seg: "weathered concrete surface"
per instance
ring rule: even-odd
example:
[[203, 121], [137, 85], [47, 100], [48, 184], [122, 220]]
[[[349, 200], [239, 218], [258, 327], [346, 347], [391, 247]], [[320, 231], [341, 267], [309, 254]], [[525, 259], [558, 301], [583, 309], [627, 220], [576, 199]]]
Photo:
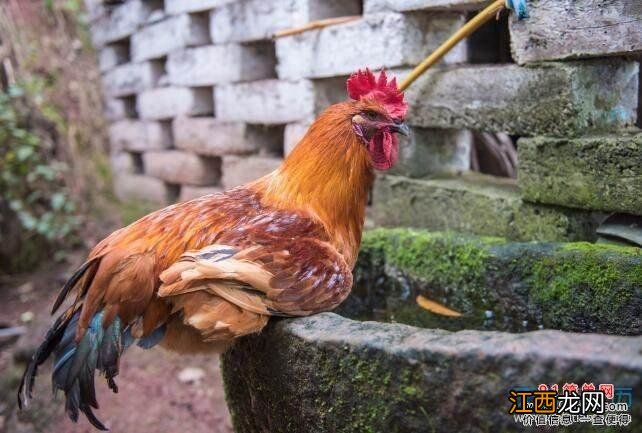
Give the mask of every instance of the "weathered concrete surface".
[[213, 99], [210, 89], [204, 88], [163, 87], [146, 91], [138, 95], [136, 100], [137, 110], [141, 119], [158, 120], [165, 120], [180, 116], [188, 115], [205, 115], [213, 113]]
[[138, 174], [133, 174], [119, 173], [114, 179], [114, 188], [116, 196], [122, 200], [129, 200], [134, 199], [164, 205], [170, 201], [170, 196], [169, 189], [163, 180], [152, 177]]
[[465, 130], [446, 130], [418, 128], [413, 128], [411, 137], [400, 137], [400, 154], [398, 163], [388, 173], [403, 175], [415, 178], [419, 178], [438, 173], [467, 171], [470, 167], [470, 154], [473, 141], [472, 132]]
[[275, 77], [275, 65], [276, 61], [273, 44], [269, 42], [264, 43], [244, 44], [232, 44], [208, 46], [176, 51], [169, 54], [167, 64], [168, 79], [170, 84], [182, 86], [203, 86], [240, 81], [249, 81]]
[[186, 14], [171, 17], [142, 29], [132, 36], [131, 43], [131, 50], [132, 60], [136, 62], [162, 57], [174, 50], [185, 47], [207, 44], [209, 41], [209, 32], [208, 28], [207, 17], [197, 15]]
[[165, 10], [170, 14], [179, 14], [188, 12], [189, 13], [206, 11], [210, 9], [217, 8], [235, 0], [165, 0]]
[[214, 103], [216, 107], [216, 118], [227, 121], [243, 121], [260, 124], [283, 124], [292, 122], [303, 121], [313, 118], [329, 105], [346, 99], [345, 79], [340, 77], [315, 80], [265, 80], [216, 86], [214, 90]]
[[98, 15], [93, 17], [97, 19], [91, 26], [91, 35], [93, 43], [97, 46], [102, 46], [107, 43], [116, 41], [132, 35], [148, 18], [151, 13], [155, 10], [162, 9], [162, 1], [154, 0], [132, 0], [113, 8], [109, 12], [96, 8], [92, 8]]
[[105, 94], [109, 97], [117, 97], [133, 95], [152, 88], [157, 84], [158, 80], [162, 74], [162, 66], [156, 62], [144, 62], [142, 63], [129, 63], [118, 66], [103, 75], [102, 81]]
[[530, 0], [528, 4], [530, 19], [519, 21], [513, 19], [510, 24], [511, 44], [514, 59], [521, 64], [535, 61], [616, 55], [628, 55], [642, 53], [642, 3], [638, 0]]
[[[483, 238], [466, 235], [399, 228], [395, 229], [378, 229], [364, 233], [359, 259], [354, 273], [355, 281], [351, 296], [336, 311], [348, 317], [370, 320], [391, 321], [427, 328], [495, 330], [520, 332], [542, 328], [568, 331], [631, 335], [642, 335], [642, 250], [637, 248], [585, 243], [520, 243], [508, 242], [501, 238]], [[415, 297], [420, 294], [463, 313], [458, 319], [428, 313], [416, 304]]]
[[518, 142], [519, 162], [519, 173], [518, 182], [525, 200], [578, 208], [630, 213], [642, 215], [642, 134], [629, 134], [623, 133], [619, 135], [600, 136], [577, 139], [559, 139], [542, 137], [522, 139]]
[[514, 65], [482, 66], [466, 66], [443, 71], [436, 70], [421, 77], [406, 93], [410, 108], [408, 118], [409, 124], [427, 127], [460, 128], [525, 135], [574, 136], [587, 134], [591, 131], [610, 130], [635, 124], [636, 119], [639, 66], [637, 62], [614, 60], [604, 62], [591, 61], [543, 64], [536, 67], [521, 67]]
[[[294, 36], [276, 39], [276, 48], [278, 63], [277, 71], [280, 78], [292, 79], [330, 77], [344, 74], [348, 75], [359, 69], [366, 67], [373, 69], [414, 66], [464, 23], [464, 17], [459, 14], [444, 14], [437, 16], [426, 14], [410, 14], [389, 13], [385, 14], [366, 15], [360, 20]], [[460, 44], [443, 59], [448, 63], [462, 62], [466, 60], [465, 44]], [[353, 44], [350, 50], [345, 49], [346, 41], [367, 41], [367, 43]]]
[[128, 119], [112, 123], [109, 127], [109, 136], [111, 149], [123, 149], [131, 151], [142, 152], [153, 150], [162, 150], [170, 147], [172, 143], [171, 128], [169, 124], [159, 122], [132, 120]]
[[301, 121], [288, 124], [285, 126], [284, 135], [284, 142], [283, 146], [284, 150], [284, 155], [287, 156], [304, 136], [310, 127], [313, 121], [309, 120], [307, 121]]
[[249, 0], [240, 2], [233, 2], [212, 11], [210, 17], [211, 38], [214, 43], [249, 41], [264, 39], [269, 39], [276, 31], [304, 25], [313, 20], [339, 16], [359, 15], [361, 7], [361, 2], [357, 0], [274, 0], [270, 1], [258, 0]]
[[[611, 337], [544, 331], [522, 334], [470, 331], [452, 333], [441, 330], [424, 330], [402, 325], [349, 321], [329, 312], [308, 318], [279, 321], [270, 325], [260, 336], [241, 339], [223, 358], [223, 372], [228, 403], [236, 433], [281, 432], [295, 433], [340, 432], [490, 432], [522, 430], [509, 414], [509, 389], [520, 386], [536, 387], [540, 383], [586, 382], [623, 384], [632, 388], [634, 397], [642, 392], [642, 337]], [[632, 412], [638, 414], [642, 411], [642, 400], [634, 398]], [[639, 415], [634, 415], [631, 432], [642, 426]], [[577, 431], [587, 431], [586, 424], [579, 424]]]
[[257, 151], [259, 146], [256, 141], [248, 140], [247, 125], [239, 122], [222, 122], [215, 118], [203, 117], [192, 118], [188, 117], [176, 117], [173, 122], [173, 129], [174, 143], [177, 148], [209, 156], [220, 156], [228, 154], [248, 154]]
[[372, 217], [377, 224], [383, 226], [406, 226], [442, 230], [452, 230], [475, 234], [504, 237], [515, 240], [561, 241], [576, 240], [594, 240], [598, 220], [591, 212], [577, 211], [550, 206], [531, 204], [522, 201], [516, 185], [508, 179], [500, 179], [489, 176], [468, 174], [464, 176], [454, 176], [437, 179], [417, 180], [399, 176], [380, 176], [376, 179], [373, 195]]
[[127, 62], [129, 59], [129, 47], [128, 43], [122, 42], [118, 42], [107, 45], [98, 51], [98, 63], [100, 72], [105, 72], [117, 66]]
[[242, 157], [229, 155], [222, 158], [222, 177], [221, 182], [224, 188], [227, 189], [250, 182], [271, 172], [278, 168], [282, 164], [282, 159], [273, 157], [258, 156], [248, 157]]
[[219, 158], [210, 158], [200, 157], [194, 154], [176, 150], [171, 150], [167, 151], [156, 151], [143, 154], [143, 160], [145, 173], [163, 180], [170, 183], [203, 186], [215, 185], [219, 181], [221, 174], [220, 168], [221, 162]]
[[403, 12], [424, 10], [429, 11], [469, 11], [483, 8], [488, 2], [484, 0], [364, 0], [364, 14], [369, 14], [378, 12], [389, 11]]
[[224, 190], [220, 187], [214, 186], [207, 186], [203, 187], [199, 186], [183, 185], [181, 187], [179, 196], [178, 200], [179, 202], [191, 200], [202, 196], [221, 192]]

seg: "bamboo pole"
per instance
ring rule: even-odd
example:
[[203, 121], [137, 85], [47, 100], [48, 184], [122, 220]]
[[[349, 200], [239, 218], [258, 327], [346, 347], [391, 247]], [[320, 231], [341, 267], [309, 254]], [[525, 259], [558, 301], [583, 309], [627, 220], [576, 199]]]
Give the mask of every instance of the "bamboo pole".
[[455, 33], [417, 66], [410, 73], [399, 85], [399, 90], [403, 91], [408, 87], [429, 68], [437, 62], [446, 54], [458, 43], [474, 32], [484, 24], [493, 18], [506, 7], [505, 0], [496, 0], [480, 12]]
[[275, 32], [273, 36], [275, 38], [290, 36], [306, 32], [311, 30], [323, 28], [328, 26], [341, 24], [357, 20], [363, 17], [359, 16], [343, 16], [312, 21], [300, 27], [282, 30]]

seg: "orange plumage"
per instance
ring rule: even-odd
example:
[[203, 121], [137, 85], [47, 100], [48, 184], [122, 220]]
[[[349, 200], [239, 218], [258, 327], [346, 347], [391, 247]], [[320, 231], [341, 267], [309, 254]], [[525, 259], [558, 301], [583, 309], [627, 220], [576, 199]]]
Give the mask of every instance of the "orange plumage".
[[394, 81], [388, 82], [384, 73], [377, 79], [367, 70], [353, 75], [347, 85], [352, 100], [329, 107], [316, 121], [279, 169], [256, 181], [223, 193], [210, 195], [159, 210], [108, 236], [91, 251], [87, 261], [64, 287], [54, 306], [54, 312], [71, 292], [75, 292], [75, 300], [58, 319], [28, 367], [19, 391], [21, 404], [29, 399], [37, 367], [55, 352], [53, 380], [55, 388], [62, 389], [67, 397], [67, 413], [74, 421], [82, 411], [97, 428], [104, 428], [91, 411], [97, 407], [93, 385], [94, 370], [103, 373], [114, 391], [119, 359], [124, 348], [136, 341], [145, 348], [157, 344], [182, 352], [225, 350], [236, 337], [261, 331], [270, 316], [300, 316], [333, 309], [348, 296], [352, 283], [351, 271], [355, 263], [360, 242], [368, 193], [373, 181], [373, 168], [385, 169], [393, 165], [397, 155], [395, 132], [404, 132], [405, 105]]

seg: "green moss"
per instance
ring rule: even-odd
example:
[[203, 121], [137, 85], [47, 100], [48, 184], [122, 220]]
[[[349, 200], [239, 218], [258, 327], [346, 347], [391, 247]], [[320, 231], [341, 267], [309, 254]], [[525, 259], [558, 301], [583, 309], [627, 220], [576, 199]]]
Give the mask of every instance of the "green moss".
[[[379, 273], [374, 272], [372, 263], [367, 273], [357, 271], [355, 296], [361, 297], [361, 311], [351, 317], [368, 318], [363, 305], [376, 312], [375, 319], [429, 328], [457, 329], [496, 329], [510, 331], [523, 331], [540, 326], [564, 330], [629, 334], [639, 333], [642, 304], [642, 250], [630, 247], [585, 243], [508, 243], [498, 238], [467, 237], [450, 233], [437, 233], [408, 229], [380, 229], [365, 233], [359, 267], [369, 260], [376, 257]], [[414, 298], [419, 293], [464, 313], [463, 317], [455, 319], [437, 316], [417, 307]], [[492, 312], [493, 321], [485, 320], [487, 310]], [[385, 279], [380, 278], [381, 268], [385, 271]]]

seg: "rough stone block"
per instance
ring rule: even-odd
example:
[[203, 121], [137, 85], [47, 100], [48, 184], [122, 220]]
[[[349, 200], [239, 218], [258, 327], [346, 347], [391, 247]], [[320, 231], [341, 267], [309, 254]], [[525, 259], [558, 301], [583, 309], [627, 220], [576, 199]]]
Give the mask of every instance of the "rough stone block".
[[115, 121], [131, 117], [130, 114], [132, 114], [129, 110], [129, 106], [123, 98], [113, 98], [106, 97], [104, 100], [103, 112], [105, 117], [108, 121]]
[[[277, 72], [280, 78], [325, 77], [349, 74], [365, 67], [375, 69], [416, 65], [465, 22], [461, 14], [440, 14], [442, 15], [389, 13], [365, 16], [360, 20], [288, 37], [277, 39], [276, 46], [278, 62]], [[462, 62], [466, 61], [466, 44], [459, 44], [442, 60], [447, 63]], [[367, 43], [353, 43], [348, 50], [345, 41], [367, 41]]]
[[177, 117], [173, 122], [173, 131], [174, 141], [177, 148], [209, 156], [219, 156], [231, 154], [246, 154], [255, 152], [259, 149], [257, 143], [247, 139], [247, 124], [235, 122], [225, 122], [212, 118], [198, 117], [200, 118]]
[[191, 153], [175, 150], [155, 152], [148, 152], [143, 155], [143, 161], [146, 174], [162, 179], [167, 182], [177, 184], [184, 184], [201, 186], [216, 185], [220, 178], [221, 166], [221, 162], [219, 158], [209, 158], [201, 157]]
[[415, 178], [419, 178], [438, 173], [466, 171], [470, 169], [470, 156], [473, 139], [472, 132], [465, 130], [453, 130], [414, 128], [409, 138], [401, 137], [399, 161], [391, 171], [391, 174], [400, 174]]
[[168, 187], [162, 180], [152, 177], [143, 175], [121, 173], [114, 177], [114, 188], [116, 196], [122, 200], [139, 200], [151, 202], [158, 204], [167, 204], [170, 200], [170, 192]]
[[205, 44], [209, 43], [209, 35], [207, 25], [207, 18], [199, 15], [184, 14], [184, 15], [173, 16], [162, 21], [148, 26], [144, 28], [131, 37], [131, 47], [132, 57], [135, 62], [166, 56], [170, 52], [185, 47]]
[[518, 182], [525, 200], [564, 206], [615, 212], [623, 212], [642, 215], [642, 134], [622, 134], [620, 135], [589, 137], [576, 139], [538, 138], [521, 139], [518, 143], [519, 161], [519, 177]]
[[185, 13], [200, 12], [219, 7], [231, 2], [235, 0], [165, 0], [165, 9], [170, 14], [178, 14]]
[[[331, 313], [322, 313], [311, 317], [273, 322], [261, 334], [241, 339], [224, 355], [222, 364], [227, 400], [236, 433], [278, 432], [307, 433], [313, 425], [316, 431], [335, 432], [472, 432], [529, 431], [535, 428], [522, 428], [508, 412], [510, 405], [508, 398], [511, 387], [523, 386], [535, 390], [540, 383], [622, 383], [631, 388], [633, 394], [631, 414], [642, 411], [642, 402], [634, 397], [642, 392], [642, 358], [639, 353], [642, 337], [609, 336], [545, 330], [519, 334], [482, 331], [449, 332], [441, 329], [423, 329], [397, 324], [352, 321]], [[630, 431], [639, 431], [642, 427], [641, 418], [633, 416]], [[583, 431], [591, 431], [591, 424], [575, 424]]]
[[357, 0], [275, 0], [271, 1], [257, 0], [248, 0], [240, 2], [233, 2], [212, 11], [210, 17], [210, 25], [212, 42], [219, 43], [257, 40], [270, 38], [275, 31], [303, 25], [311, 21], [325, 18], [360, 14], [361, 2]]
[[110, 9], [107, 13], [100, 16], [91, 26], [92, 42], [99, 47], [111, 42], [126, 38], [133, 34], [147, 19], [152, 12], [162, 6], [162, 2], [156, 1], [130, 0]]
[[506, 132], [518, 135], [540, 135], [561, 136], [584, 135], [591, 131], [610, 130], [635, 124], [636, 116], [639, 65], [635, 62], [610, 59], [605, 61], [593, 61], [545, 64], [537, 67], [521, 67], [514, 65], [461, 67], [446, 71], [432, 71], [420, 78], [406, 93], [410, 108], [408, 118], [409, 124], [427, 127], [456, 128], [470, 129], [493, 132]]
[[545, 241], [595, 240], [595, 230], [598, 224], [597, 218], [591, 213], [549, 206], [526, 203], [521, 200], [519, 190], [511, 180], [471, 174], [462, 177], [456, 176], [441, 179], [419, 180], [393, 176], [379, 176], [376, 181], [373, 196], [372, 214], [376, 224], [384, 226], [405, 226], [423, 228], [440, 231], [451, 230], [474, 234], [505, 237], [511, 239], [528, 241], [532, 240]]
[[483, 8], [488, 2], [485, 0], [364, 0], [364, 14], [368, 14], [380, 12], [387, 12], [392, 11], [399, 12], [418, 11], [422, 10], [433, 11], [470, 11]]
[[168, 119], [183, 115], [205, 115], [213, 113], [213, 104], [211, 90], [206, 88], [195, 88], [167, 87], [145, 91], [137, 96], [137, 111], [141, 119], [160, 120]]
[[247, 157], [229, 156], [222, 157], [222, 186], [227, 189], [250, 182], [271, 172], [278, 168], [283, 161], [279, 158], [256, 156]]
[[642, 3], [638, 0], [533, 0], [528, 3], [530, 19], [520, 21], [512, 20], [510, 26], [512, 52], [516, 61], [521, 64], [535, 61], [617, 55], [629, 55], [642, 53]]
[[117, 66], [129, 62], [129, 45], [128, 40], [124, 42], [118, 42], [107, 45], [98, 50], [98, 59], [99, 69], [102, 73], [112, 69]]
[[276, 60], [274, 52], [274, 47], [271, 41], [251, 44], [231, 44], [200, 47], [178, 51], [168, 54], [167, 69], [170, 83], [175, 85], [194, 86], [202, 86], [241, 81], [249, 81], [274, 77]]
[[87, 18], [90, 22], [94, 21], [107, 13], [107, 10], [102, 0], [84, 0], [85, 11]]
[[118, 150], [114, 151], [113, 147], [110, 156], [110, 164], [112, 169], [116, 177], [123, 173], [128, 174], [136, 174], [138, 170], [137, 164], [134, 156], [132, 153]]
[[234, 121], [246, 121], [251, 123], [268, 124], [281, 124], [313, 118], [330, 104], [342, 101], [347, 98], [344, 78], [337, 79], [309, 80], [264, 80], [260, 81], [217, 86], [214, 90], [214, 95], [217, 117], [223, 120]]
[[183, 185], [180, 190], [178, 201], [180, 202], [187, 201], [201, 197], [207, 195], [218, 193], [224, 190], [219, 187], [213, 186], [201, 187], [197, 186]]
[[285, 126], [284, 137], [284, 155], [287, 156], [294, 148], [307, 132], [311, 125], [313, 121], [303, 121], [299, 122], [291, 123]]
[[[584, 243], [515, 243], [500, 239], [402, 228], [394, 229], [378, 229], [364, 233], [358, 262], [354, 272], [355, 280], [350, 297], [337, 309], [339, 314], [364, 320], [394, 321], [414, 326], [452, 330], [467, 329], [517, 332], [532, 331], [543, 328], [577, 332], [629, 335], [640, 335], [642, 330], [642, 286], [639, 282], [639, 270], [642, 265], [642, 251], [638, 248]], [[460, 318], [446, 317], [430, 314], [413, 302], [420, 294], [462, 313]]]
[[110, 125], [109, 130], [110, 144], [113, 149], [122, 149], [139, 152], [144, 152], [152, 150], [161, 150], [171, 147], [172, 143], [171, 125], [167, 123], [149, 121], [129, 120], [121, 120]]
[[130, 63], [119, 66], [104, 74], [102, 79], [104, 92], [108, 96], [112, 97], [127, 96], [142, 92], [155, 86], [162, 73], [162, 67], [156, 62], [145, 62], [141, 63]]

